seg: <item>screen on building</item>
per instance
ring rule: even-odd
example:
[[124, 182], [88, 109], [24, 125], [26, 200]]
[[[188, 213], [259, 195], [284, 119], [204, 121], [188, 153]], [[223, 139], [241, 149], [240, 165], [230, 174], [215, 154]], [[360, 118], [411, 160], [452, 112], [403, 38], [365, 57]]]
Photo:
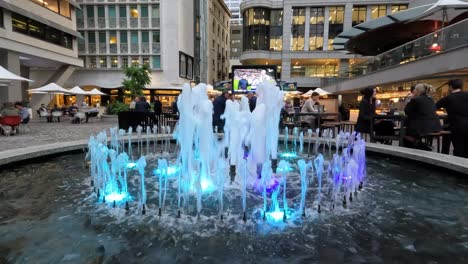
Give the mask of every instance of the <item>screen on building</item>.
[[255, 92], [259, 84], [264, 81], [269, 81], [276, 82], [276, 66], [233, 66], [232, 69], [233, 77], [232, 84], [232, 88], [234, 93], [238, 93]]

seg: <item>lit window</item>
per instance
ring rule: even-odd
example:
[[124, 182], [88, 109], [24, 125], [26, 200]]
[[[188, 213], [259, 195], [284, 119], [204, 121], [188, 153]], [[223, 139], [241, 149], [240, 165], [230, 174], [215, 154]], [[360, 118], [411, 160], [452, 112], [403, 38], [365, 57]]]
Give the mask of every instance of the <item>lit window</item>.
[[138, 57], [132, 57], [132, 66], [137, 66], [141, 63], [140, 62]]
[[318, 8], [311, 8], [310, 15], [310, 20], [309, 43], [309, 50], [323, 50], [323, 46], [324, 24], [324, 8], [320, 7]]
[[117, 57], [111, 57], [111, 68], [118, 68], [118, 61]]
[[392, 5], [392, 14], [395, 13], [405, 10], [408, 8], [408, 5]]
[[99, 58], [99, 62], [100, 68], [106, 68], [107, 66], [107, 57], [103, 56]]
[[89, 68], [96, 68], [97, 64], [96, 66], [96, 58], [94, 57], [90, 57], [89, 60]]
[[122, 60], [122, 67], [128, 67], [128, 57], [123, 57]]
[[149, 57], [145, 57], [141, 58], [143, 59], [143, 65], [148, 65], [149, 66], [150, 65], [150, 61]]
[[366, 21], [366, 16], [367, 8], [364, 6], [357, 6], [352, 9], [352, 25], [354, 26], [358, 24], [362, 23]]
[[371, 6], [371, 17], [372, 19], [376, 19], [381, 17], [386, 16], [387, 9], [386, 5], [377, 5], [375, 6]]
[[131, 6], [130, 9], [130, 17], [133, 18], [138, 18], [139, 16], [139, 12], [136, 6]]

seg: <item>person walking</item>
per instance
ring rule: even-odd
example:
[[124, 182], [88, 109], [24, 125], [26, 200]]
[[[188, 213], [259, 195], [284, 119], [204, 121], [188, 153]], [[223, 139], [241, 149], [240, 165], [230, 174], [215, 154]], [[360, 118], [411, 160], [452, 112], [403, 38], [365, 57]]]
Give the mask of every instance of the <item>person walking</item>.
[[451, 137], [454, 150], [453, 152], [454, 156], [468, 158], [468, 134], [465, 132], [468, 131], [468, 92], [463, 92], [463, 83], [461, 79], [453, 79], [448, 82], [449, 90], [450, 94], [447, 96], [439, 100], [436, 104], [436, 108], [444, 108], [448, 115], [449, 128], [451, 132]]

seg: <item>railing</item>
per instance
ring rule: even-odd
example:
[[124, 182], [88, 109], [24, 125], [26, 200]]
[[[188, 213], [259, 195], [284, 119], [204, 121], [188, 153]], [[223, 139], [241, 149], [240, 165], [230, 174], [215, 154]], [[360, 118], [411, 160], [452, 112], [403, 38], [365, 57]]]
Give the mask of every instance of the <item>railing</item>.
[[109, 49], [109, 53], [114, 54], [118, 53], [117, 52], [117, 45], [115, 44], [110, 44]]
[[160, 43], [153, 43], [152, 46], [152, 52], [153, 54], [157, 53], [160, 53]]
[[88, 54], [95, 54], [96, 52], [96, 44], [90, 44], [92, 43], [88, 44]]
[[78, 52], [83, 53], [87, 52], [86, 51], [86, 49], [85, 51], [86, 47], [84, 43], [79, 43], [78, 46]]
[[116, 23], [117, 25], [116, 20], [116, 18], [113, 18], [108, 20], [108, 24], [109, 28], [116, 28]]
[[80, 28], [84, 28], [84, 19], [82, 18], [77, 18], [77, 28], [82, 29]]
[[93, 18], [88, 18], [87, 21], [87, 27], [90, 28], [94, 28], [95, 26], [95, 19]]
[[149, 26], [149, 18], [147, 17], [142, 17], [140, 20], [140, 27], [143, 28], [148, 28]]
[[107, 45], [104, 43], [99, 43], [99, 53], [102, 54], [106, 54], [107, 52]]
[[141, 53], [148, 54], [150, 53], [150, 47], [149, 43], [142, 43], [141, 46]]
[[106, 19], [104, 18], [98, 18], [98, 27], [101, 28], [105, 28], [106, 26]]
[[130, 27], [133, 28], [138, 28], [138, 18], [130, 18]]
[[131, 45], [131, 52], [132, 54], [139, 53], [139, 48], [137, 44], [133, 45]]
[[160, 18], [152, 18], [151, 21], [151, 25], [154, 29], [156, 27], [160, 27]]
[[127, 18], [119, 18], [119, 27], [122, 28], [127, 28]]
[[388, 51], [356, 64], [349, 67], [349, 72], [342, 72], [343, 75], [349, 75], [349, 77], [357, 77], [398, 65], [404, 64], [437, 54], [445, 52], [468, 45], [468, 18], [462, 21], [444, 28], [412, 41]]
[[126, 43], [121, 43], [120, 46], [120, 53], [123, 54], [127, 54], [128, 52], [128, 44]]

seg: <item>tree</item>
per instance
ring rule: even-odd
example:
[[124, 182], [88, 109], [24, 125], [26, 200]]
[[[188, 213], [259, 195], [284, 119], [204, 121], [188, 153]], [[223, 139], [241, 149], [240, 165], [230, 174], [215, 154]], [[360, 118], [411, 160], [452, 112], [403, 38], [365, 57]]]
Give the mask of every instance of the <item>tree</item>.
[[147, 85], [151, 83], [150, 70], [149, 65], [145, 64], [141, 66], [135, 66], [125, 67], [124, 70], [125, 77], [122, 83], [125, 90], [130, 92], [130, 96], [133, 98], [137, 96], [141, 96], [143, 94], [142, 91], [145, 87]]

